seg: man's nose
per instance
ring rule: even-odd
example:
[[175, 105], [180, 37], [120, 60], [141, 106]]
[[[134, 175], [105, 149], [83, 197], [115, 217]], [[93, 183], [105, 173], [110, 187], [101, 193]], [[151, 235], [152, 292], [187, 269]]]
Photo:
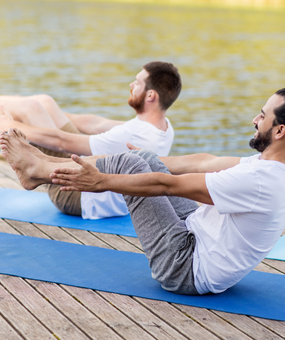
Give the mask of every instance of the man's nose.
[[261, 114], [260, 114], [255, 117], [254, 118], [252, 121], [254, 125], [257, 125], [260, 119]]

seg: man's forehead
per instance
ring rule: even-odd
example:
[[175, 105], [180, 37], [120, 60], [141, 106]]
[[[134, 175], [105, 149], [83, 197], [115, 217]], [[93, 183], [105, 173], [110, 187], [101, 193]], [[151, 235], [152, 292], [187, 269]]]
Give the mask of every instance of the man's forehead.
[[283, 96], [280, 96], [276, 94], [273, 94], [268, 100], [262, 110], [263, 112], [267, 114], [271, 112], [273, 113], [273, 110], [281, 105], [285, 103], [285, 100]]
[[148, 73], [144, 68], [143, 70], [139, 72], [136, 76], [136, 79], [139, 81], [143, 81], [147, 78], [149, 74]]

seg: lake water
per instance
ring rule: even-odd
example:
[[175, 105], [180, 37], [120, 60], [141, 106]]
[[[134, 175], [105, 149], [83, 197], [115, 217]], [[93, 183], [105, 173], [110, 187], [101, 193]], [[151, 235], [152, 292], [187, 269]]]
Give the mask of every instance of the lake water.
[[197, 152], [208, 152], [218, 155], [249, 155], [253, 153], [247, 144], [255, 132], [251, 119], [259, 113], [268, 98], [277, 90], [285, 86], [285, 11], [281, 9], [260, 9], [200, 7], [98, 2], [48, 2], [0, 1], [0, 94], [26, 94], [47, 93], [54, 97], [65, 110], [76, 113], [88, 112], [116, 119], [131, 119], [135, 113], [128, 105], [129, 85], [145, 63], [155, 60], [172, 61], [179, 69], [183, 83], [182, 94], [167, 113], [176, 132], [171, 154], [176, 155]]

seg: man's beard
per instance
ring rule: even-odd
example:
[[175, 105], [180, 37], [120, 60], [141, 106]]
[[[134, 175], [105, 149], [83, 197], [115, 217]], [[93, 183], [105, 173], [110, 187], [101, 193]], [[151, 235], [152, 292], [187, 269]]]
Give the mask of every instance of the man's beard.
[[128, 104], [132, 107], [134, 108], [137, 113], [142, 113], [144, 110], [144, 101], [146, 93], [146, 91], [144, 91], [139, 97], [135, 97], [135, 98], [130, 96], [128, 100]]
[[260, 133], [258, 133], [257, 137], [250, 140], [249, 144], [251, 148], [255, 149], [259, 152], [262, 152], [271, 144], [272, 140], [272, 131], [273, 127], [271, 127], [268, 131], [262, 134]]

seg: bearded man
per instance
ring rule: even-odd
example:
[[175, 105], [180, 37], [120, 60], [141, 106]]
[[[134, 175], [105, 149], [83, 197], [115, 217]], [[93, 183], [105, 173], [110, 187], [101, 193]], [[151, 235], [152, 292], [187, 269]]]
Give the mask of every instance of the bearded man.
[[[136, 110], [136, 117], [128, 122], [110, 120], [96, 115], [80, 114], [72, 114], [63, 112], [52, 98], [46, 95], [40, 95], [28, 97], [0, 96], [0, 104], [2, 104], [2, 116], [0, 120], [0, 129], [6, 131], [12, 127], [22, 130], [29, 141], [38, 146], [46, 155], [58, 157], [70, 157], [70, 153], [75, 153], [86, 156], [95, 155], [104, 155], [120, 153], [128, 150], [127, 143], [129, 142], [141, 148], [151, 150], [161, 156], [167, 156], [171, 148], [174, 136], [174, 132], [170, 122], [166, 115], [166, 111], [179, 96], [181, 89], [181, 80], [177, 68], [170, 63], [162, 62], [151, 62], [143, 66], [142, 71], [137, 74], [135, 81], [130, 84], [131, 89], [128, 104]], [[48, 185], [48, 193], [53, 203], [64, 213], [81, 216], [85, 219], [94, 219], [106, 217], [128, 215], [128, 210], [122, 195], [109, 192], [99, 194], [85, 193], [62, 193], [57, 185]], [[45, 155], [39, 152], [38, 156], [45, 160]]]

